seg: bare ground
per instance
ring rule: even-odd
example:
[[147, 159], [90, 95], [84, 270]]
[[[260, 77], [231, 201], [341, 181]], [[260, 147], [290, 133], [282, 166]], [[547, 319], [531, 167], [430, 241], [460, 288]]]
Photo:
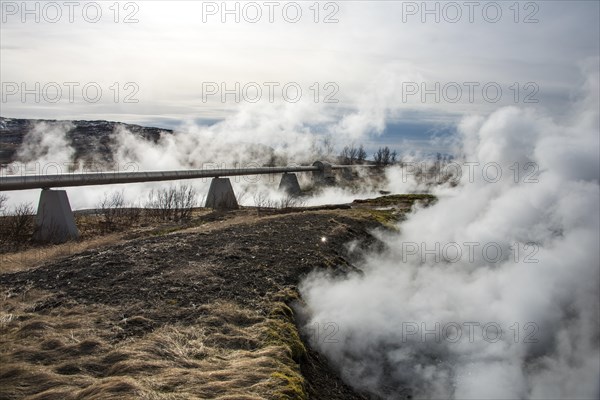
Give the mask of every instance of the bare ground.
[[2, 399], [54, 399], [109, 398], [181, 399], [194, 398], [247, 399], [366, 399], [341, 381], [325, 359], [310, 348], [299, 334], [290, 304], [299, 300], [296, 286], [305, 275], [317, 268], [341, 274], [357, 270], [344, 244], [358, 239], [364, 247], [379, 245], [369, 232], [408, 210], [415, 199], [402, 199], [396, 209], [381, 211], [373, 208], [394, 203], [362, 203], [354, 209], [309, 209], [258, 215], [256, 210], [247, 209], [226, 213], [203, 213], [193, 226], [174, 232], [172, 227], [114, 236], [93, 246], [74, 246], [70, 255], [54, 254], [52, 260], [37, 266], [30, 262], [20, 267], [4, 257], [0, 279], [0, 384]]

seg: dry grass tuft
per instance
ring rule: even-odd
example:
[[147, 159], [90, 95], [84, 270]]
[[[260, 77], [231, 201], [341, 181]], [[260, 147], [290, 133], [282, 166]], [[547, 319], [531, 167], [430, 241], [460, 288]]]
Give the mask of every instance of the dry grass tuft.
[[[58, 307], [51, 310], [31, 311], [32, 305], [47, 301], [50, 294], [32, 291], [28, 293], [7, 293], [3, 296], [0, 332], [0, 356], [3, 361], [0, 370], [0, 381], [4, 399], [118, 399], [127, 398], [160, 399], [212, 398], [219, 399], [304, 399], [304, 381], [295, 360], [302, 356], [304, 348], [293, 323], [293, 313], [284, 303], [277, 303], [268, 317], [230, 303], [217, 303], [201, 306], [198, 319], [191, 324], [162, 324], [146, 315], [135, 315], [124, 319], [118, 310], [102, 305], [69, 305], [68, 309]], [[121, 339], [121, 330], [132, 326], [144, 326], [152, 328], [142, 335]]]

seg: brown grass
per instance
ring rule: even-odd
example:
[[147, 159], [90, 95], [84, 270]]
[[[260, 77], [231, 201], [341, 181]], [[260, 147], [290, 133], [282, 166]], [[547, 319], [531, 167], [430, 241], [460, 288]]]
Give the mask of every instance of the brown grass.
[[7, 273], [27, 270], [35, 267], [45, 262], [51, 262], [67, 256], [103, 246], [119, 243], [125, 235], [124, 233], [114, 233], [103, 236], [95, 237], [90, 239], [77, 242], [73, 241], [57, 245], [32, 247], [23, 251], [0, 254], [0, 273]]
[[[124, 398], [165, 399], [211, 398], [220, 399], [304, 399], [302, 378], [295, 360], [297, 350], [292, 351], [289, 336], [298, 335], [288, 316], [275, 311], [272, 317], [261, 316], [256, 312], [228, 303], [218, 303], [202, 306], [202, 316], [191, 324], [167, 324], [154, 328], [155, 323], [142, 316], [122, 318], [118, 310], [106, 306], [77, 304], [68, 308], [58, 307], [49, 312], [33, 310], [48, 298], [48, 294], [35, 289], [22, 293], [3, 293], [0, 317], [0, 385], [3, 399], [120, 399]], [[146, 334], [117, 341], [119, 330], [131, 325], [150, 327]]]

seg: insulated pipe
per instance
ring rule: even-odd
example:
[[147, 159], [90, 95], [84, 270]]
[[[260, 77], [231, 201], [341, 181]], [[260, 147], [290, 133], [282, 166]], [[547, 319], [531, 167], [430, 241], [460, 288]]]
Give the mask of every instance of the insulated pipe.
[[[55, 187], [66, 187], [132, 183], [190, 179], [265, 174], [321, 171], [322, 167], [318, 166], [299, 166], [295, 167], [272, 167], [225, 169], [193, 170], [135, 172], [112, 172], [42, 175], [4, 176], [0, 177], [0, 191], [35, 189], [47, 189]], [[350, 168], [355, 166], [347, 166], [337, 165], [330, 168], [335, 169]]]

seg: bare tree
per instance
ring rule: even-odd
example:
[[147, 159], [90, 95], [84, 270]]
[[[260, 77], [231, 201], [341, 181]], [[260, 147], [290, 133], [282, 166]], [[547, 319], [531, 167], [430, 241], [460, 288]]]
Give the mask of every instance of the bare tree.
[[334, 150], [334, 144], [332, 139], [330, 135], [325, 135], [322, 140], [323, 148], [323, 152], [326, 159], [330, 159], [333, 154]]
[[297, 196], [289, 195], [288, 195], [280, 199], [278, 204], [277, 205], [278, 208], [283, 209], [298, 207], [300, 207], [304, 206], [305, 202], [306, 201], [302, 199]]
[[302, 207], [306, 204], [305, 200], [300, 197], [292, 195], [287, 195], [283, 197], [278, 200], [274, 200], [270, 198], [268, 192], [262, 191], [255, 193], [254, 202], [258, 212], [259, 212], [260, 214], [261, 210], [270, 209], [268, 210], [287, 209], [297, 207]]
[[152, 190], [149, 194], [145, 207], [149, 209], [152, 215], [164, 220], [172, 220], [179, 221], [189, 219], [193, 209], [197, 203], [197, 196], [195, 188], [190, 185], [183, 184], [178, 186], [171, 186], [167, 188]]
[[373, 157], [374, 162], [378, 166], [386, 166], [397, 162], [397, 151], [391, 151], [388, 146], [380, 147], [376, 152]]
[[357, 154], [357, 161], [358, 163], [362, 163], [366, 160], [367, 154], [362, 144], [361, 144], [358, 149]]
[[352, 144], [349, 150], [349, 164], [354, 164], [357, 159], [358, 151], [358, 149]]
[[121, 220], [124, 213], [123, 211], [123, 207], [125, 203], [123, 191], [118, 191], [110, 194], [105, 193], [103, 198], [96, 207], [100, 212], [103, 218], [102, 224], [103, 231], [111, 231], [116, 229], [118, 224]]
[[173, 205], [173, 191], [166, 189], [160, 189], [156, 190], [152, 189], [149, 194], [147, 202], [145, 207], [151, 210], [151, 215], [160, 219], [166, 220], [170, 218], [172, 213]]
[[123, 213], [123, 218], [126, 223], [130, 225], [131, 224], [137, 222], [139, 222], [142, 217], [142, 209], [137, 202], [134, 204], [130, 204], [125, 208], [122, 209]]
[[0, 193], [0, 215], [5, 213], [6, 206], [8, 200], [8, 196], [2, 193]]
[[338, 162], [343, 165], [348, 165], [349, 163], [349, 146], [345, 146], [340, 153], [338, 157]]
[[375, 153], [373, 157], [374, 161], [377, 166], [384, 166], [388, 164], [389, 162], [390, 152], [389, 148], [386, 146], [384, 147], [380, 147]]
[[[355, 147], [354, 142], [349, 146], [345, 146], [340, 153], [338, 158], [340, 163], [344, 165], [348, 165], [355, 164], [361, 154], [360, 150], [363, 149], [362, 145], [358, 148]], [[364, 156], [366, 157], [366, 153]]]
[[235, 195], [236, 199], [236, 202], [240, 205], [249, 194], [249, 189], [250, 188], [246, 187], [241, 190], [237, 191], [236, 191]]
[[255, 193], [253, 197], [255, 206], [256, 206], [259, 211], [264, 208], [274, 208], [274, 203], [269, 197], [268, 193], [264, 191], [260, 191]]
[[5, 239], [9, 239], [10, 241], [19, 242], [28, 238], [32, 235], [34, 227], [34, 209], [31, 203], [21, 203], [13, 208], [9, 215], [5, 216], [2, 235]]
[[187, 220], [191, 219], [192, 210], [197, 204], [197, 194], [195, 189], [192, 185], [183, 184], [177, 187], [171, 187], [175, 191], [174, 200], [174, 214], [173, 216], [176, 221]]

